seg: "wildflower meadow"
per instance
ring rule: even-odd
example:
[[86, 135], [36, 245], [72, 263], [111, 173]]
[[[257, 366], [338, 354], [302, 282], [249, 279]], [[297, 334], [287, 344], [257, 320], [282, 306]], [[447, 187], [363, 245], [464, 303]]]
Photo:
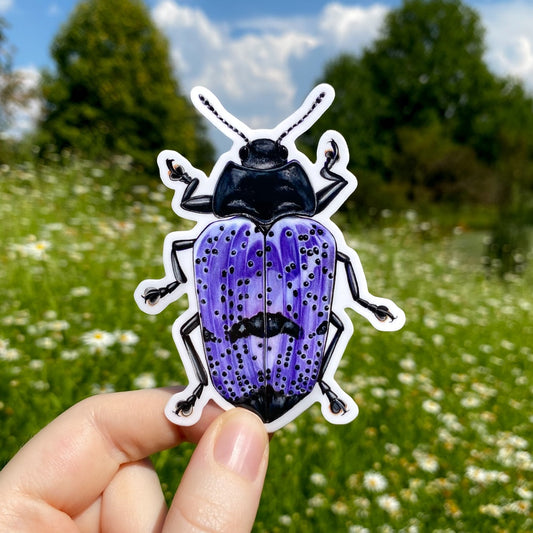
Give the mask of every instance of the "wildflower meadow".
[[[316, 405], [273, 436], [268, 474], [255, 528], [256, 532], [524, 532], [533, 530], [532, 388], [533, 384], [533, 269], [527, 266], [521, 276], [493, 277], [483, 264], [485, 232], [459, 211], [442, 219], [410, 210], [376, 213], [374, 224], [347, 224], [347, 215], [337, 220], [362, 261], [371, 293], [392, 299], [406, 311], [407, 323], [399, 333], [379, 333], [359, 315], [351, 313], [355, 331], [335, 376], [344, 390], [353, 395], [361, 410], [357, 419], [346, 427], [327, 424]], [[155, 317], [142, 314], [133, 300], [133, 290], [143, 278], [163, 276], [162, 255], [163, 240], [168, 231], [188, 227], [170, 209], [171, 194], [154, 179], [133, 176], [120, 162], [106, 168], [87, 161], [62, 161], [41, 165], [0, 166], [0, 466], [4, 465], [25, 441], [66, 408], [88, 395], [182, 383], [187, 379], [171, 336], [171, 324], [188, 305], [185, 297]], [[187, 445], [152, 457], [168, 499], [173, 493], [194, 447]]]

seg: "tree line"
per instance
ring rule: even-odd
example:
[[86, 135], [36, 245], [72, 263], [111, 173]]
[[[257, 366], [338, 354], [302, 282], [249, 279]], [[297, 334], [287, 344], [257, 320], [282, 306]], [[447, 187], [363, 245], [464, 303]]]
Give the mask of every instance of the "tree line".
[[[529, 213], [533, 174], [533, 100], [519, 80], [499, 77], [492, 73], [485, 62], [485, 32], [477, 12], [460, 0], [405, 0], [399, 8], [389, 11], [378, 38], [359, 55], [341, 55], [326, 65], [320, 80], [333, 84], [338, 95], [331, 109], [302, 139], [303, 146], [311, 155], [321, 132], [331, 127], [346, 136], [352, 159], [349, 166], [359, 178], [361, 192], [351, 201], [362, 207], [437, 203], [497, 205], [504, 216]], [[128, 153], [139, 170], [153, 170], [155, 153], [167, 146], [179, 147], [196, 165], [209, 169], [215, 155], [202, 123], [182, 93], [172, 67], [167, 41], [154, 24], [142, 0], [82, 0], [52, 42], [51, 53], [56, 69], [43, 72], [40, 88], [44, 111], [31, 141], [44, 151], [68, 149], [85, 157], [98, 158]], [[0, 69], [5, 80], [10, 71], [4, 31], [0, 25]], [[0, 100], [3, 111], [17, 92], [3, 82]], [[4, 128], [9, 115], [2, 111], [0, 119]]]
[[[40, 88], [43, 110], [35, 132], [30, 134], [32, 144], [38, 146], [43, 156], [49, 151], [60, 152], [65, 150], [89, 159], [104, 159], [116, 155], [131, 157], [133, 167], [136, 171], [154, 173], [156, 155], [163, 147], [178, 146], [200, 167], [207, 167], [213, 159], [213, 148], [207, 137], [205, 126], [182, 93], [174, 73], [167, 40], [154, 24], [147, 8], [141, 0], [83, 0], [77, 4], [70, 17], [55, 37], [51, 46], [51, 53], [55, 69], [42, 72]], [[3, 72], [9, 74], [8, 65], [0, 64]], [[5, 32], [0, 32], [4, 43]]]
[[[316, 126], [315, 132], [328, 127], [339, 130], [346, 136], [352, 159], [351, 167], [361, 178], [361, 188], [366, 188], [369, 195], [389, 194], [401, 202], [431, 203], [436, 202], [502, 204], [515, 210], [523, 199], [520, 192], [533, 186], [533, 101], [519, 80], [499, 77], [490, 71], [484, 59], [485, 48], [484, 31], [478, 13], [458, 0], [406, 0], [399, 9], [389, 12], [379, 37], [360, 56], [344, 55], [328, 63], [320, 81], [327, 81], [335, 87], [337, 96], [332, 109]], [[379, 197], [370, 201], [379, 205]]]

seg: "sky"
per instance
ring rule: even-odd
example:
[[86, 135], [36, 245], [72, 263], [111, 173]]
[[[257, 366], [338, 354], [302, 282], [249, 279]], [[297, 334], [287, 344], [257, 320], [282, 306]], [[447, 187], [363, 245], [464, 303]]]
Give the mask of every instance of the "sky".
[[[320, 76], [327, 61], [344, 52], [358, 54], [376, 38], [387, 12], [401, 4], [401, 0], [271, 0], [258, 2], [250, 0], [144, 0], [155, 23], [169, 39], [172, 59], [182, 90], [186, 95], [194, 85], [203, 85], [211, 90], [231, 113], [253, 128], [272, 128], [297, 108]], [[472, 0], [467, 4], [478, 11], [486, 31], [486, 60], [492, 71], [499, 75], [512, 75], [522, 79], [529, 91], [533, 93], [533, 0]], [[54, 67], [49, 52], [51, 41], [77, 4], [77, 0], [0, 0], [0, 15], [8, 22], [7, 39], [14, 48], [14, 67], [23, 71], [28, 85], [37, 83], [41, 69]], [[11, 132], [17, 134], [30, 128], [39, 108], [35, 102], [28, 110], [18, 110]], [[218, 149], [228, 149], [230, 142], [210, 127], [209, 132]]]

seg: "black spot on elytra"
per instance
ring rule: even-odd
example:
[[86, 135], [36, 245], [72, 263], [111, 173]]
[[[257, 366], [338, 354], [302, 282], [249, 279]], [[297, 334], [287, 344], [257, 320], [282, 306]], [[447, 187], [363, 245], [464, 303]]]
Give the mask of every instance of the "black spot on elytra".
[[327, 321], [323, 321], [318, 327], [316, 331], [317, 334], [320, 335], [324, 335], [327, 333], [328, 327], [328, 323]]
[[[281, 334], [286, 334], [292, 337], [299, 338], [301, 334], [301, 330], [300, 326], [288, 318], [284, 317], [281, 313], [272, 314], [267, 312], [265, 322], [265, 314], [261, 312], [250, 318], [247, 318], [235, 324], [233, 324], [228, 334], [228, 338], [232, 343], [241, 338], [245, 338], [251, 336], [255, 336], [261, 338], [269, 338]], [[257, 346], [262, 347], [262, 342]]]
[[210, 331], [206, 328], [204, 326], [203, 331], [203, 338], [205, 342], [216, 342], [217, 339], [215, 335]]

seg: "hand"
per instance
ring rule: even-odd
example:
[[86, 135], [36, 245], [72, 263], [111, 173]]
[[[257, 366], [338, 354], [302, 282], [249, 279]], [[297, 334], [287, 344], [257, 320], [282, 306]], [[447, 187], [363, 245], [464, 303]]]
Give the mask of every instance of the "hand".
[[[268, 462], [268, 436], [259, 418], [244, 409], [232, 409], [226, 412], [210, 404], [204, 408], [202, 419], [192, 427], [178, 427], [167, 421], [163, 413], [164, 406], [175, 390], [155, 389], [102, 395], [89, 398], [70, 408], [47, 426], [22, 448], [0, 473], [0, 532], [59, 532], [63, 533], [80, 532], [138, 533], [154, 532], [243, 532], [252, 530]], [[147, 456], [177, 445], [185, 441], [198, 443], [168, 512], [157, 476]]]

